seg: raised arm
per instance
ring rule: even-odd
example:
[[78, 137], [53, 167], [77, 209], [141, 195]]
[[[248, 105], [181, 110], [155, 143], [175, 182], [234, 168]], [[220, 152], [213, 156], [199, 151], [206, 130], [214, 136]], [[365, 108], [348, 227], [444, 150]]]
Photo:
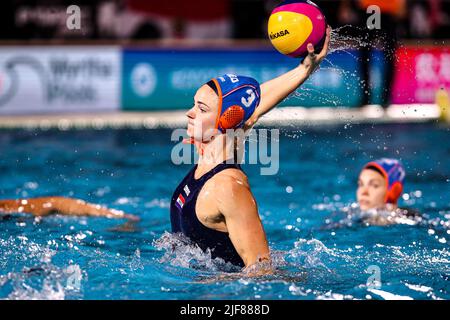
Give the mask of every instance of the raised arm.
[[0, 200], [0, 213], [4, 213], [6, 214], [23, 212], [24, 213], [29, 213], [35, 216], [46, 216], [52, 214], [59, 214], [77, 216], [89, 216], [113, 218], [123, 218], [131, 220], [140, 220], [137, 216], [126, 214], [122, 211], [111, 209], [98, 205], [88, 203], [82, 200], [62, 197], [42, 197], [38, 198], [21, 199], [9, 200]]
[[307, 48], [308, 52], [308, 55], [301, 64], [292, 70], [262, 84], [261, 85], [261, 100], [259, 105], [250, 119], [245, 124], [245, 129], [249, 129], [257, 122], [260, 117], [272, 109], [293, 92], [308, 79], [308, 78], [318, 67], [327, 54], [330, 40], [331, 29], [328, 25], [326, 32], [326, 37], [323, 48], [319, 54], [314, 54], [314, 48], [312, 44], [308, 44]]

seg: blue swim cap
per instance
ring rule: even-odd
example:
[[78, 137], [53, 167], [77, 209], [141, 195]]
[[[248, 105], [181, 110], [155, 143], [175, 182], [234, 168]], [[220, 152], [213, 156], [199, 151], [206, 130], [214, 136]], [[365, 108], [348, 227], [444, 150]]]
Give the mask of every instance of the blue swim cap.
[[239, 76], [232, 74], [225, 74], [225, 75], [212, 79], [207, 84], [219, 95], [219, 109], [216, 121], [216, 128], [220, 130], [223, 134], [228, 129], [242, 128], [244, 124], [251, 116], [258, 105], [260, 101], [260, 85], [256, 80], [250, 77], [243, 76]]
[[383, 158], [370, 162], [364, 166], [364, 169], [368, 169], [373, 168], [378, 169], [384, 177], [386, 182], [387, 188], [387, 192], [385, 200], [388, 203], [396, 203], [401, 194], [403, 190], [403, 183], [405, 176], [405, 171], [403, 166], [399, 160], [387, 158]]

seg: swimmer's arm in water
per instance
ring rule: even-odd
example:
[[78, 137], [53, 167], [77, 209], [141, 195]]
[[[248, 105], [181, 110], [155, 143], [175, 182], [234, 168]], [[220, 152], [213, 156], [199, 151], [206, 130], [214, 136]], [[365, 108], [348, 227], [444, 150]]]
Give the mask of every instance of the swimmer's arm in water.
[[131, 220], [139, 220], [137, 216], [126, 214], [122, 211], [112, 209], [88, 203], [82, 200], [62, 197], [41, 197], [39, 198], [20, 199], [10, 200], [0, 200], [0, 213], [10, 214], [11, 213], [29, 213], [35, 216], [45, 216], [53, 214], [58, 214], [76, 216], [88, 216], [114, 218], [123, 218]]
[[[256, 202], [247, 183], [240, 181], [235, 177], [223, 175], [218, 182], [222, 190], [216, 194], [216, 198], [219, 212], [224, 216], [230, 239], [236, 250], [245, 264], [244, 275], [253, 277], [272, 273], [272, 269], [269, 249], [262, 223], [258, 214]], [[231, 196], [233, 201], [229, 201]]]
[[326, 38], [321, 53], [315, 54], [313, 44], [308, 44], [307, 49], [309, 54], [302, 63], [292, 70], [262, 84], [261, 85], [261, 100], [259, 105], [256, 109], [254, 113], [245, 124], [245, 129], [249, 129], [257, 122], [259, 118], [272, 109], [305, 82], [308, 78], [318, 67], [327, 54], [330, 40], [331, 28], [328, 26], [326, 33]]

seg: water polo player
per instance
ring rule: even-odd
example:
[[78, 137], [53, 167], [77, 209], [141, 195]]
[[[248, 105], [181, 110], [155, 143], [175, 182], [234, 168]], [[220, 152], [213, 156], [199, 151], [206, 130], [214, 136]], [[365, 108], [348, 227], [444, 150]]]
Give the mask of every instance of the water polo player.
[[270, 272], [271, 268], [249, 268], [261, 262], [268, 262], [260, 265], [270, 266], [270, 254], [266, 236], [258, 213], [256, 201], [253, 196], [246, 176], [239, 166], [233, 159], [235, 150], [224, 148], [226, 138], [225, 129], [250, 128], [257, 122], [258, 118], [269, 111], [296, 89], [310, 76], [327, 54], [331, 29], [328, 28], [324, 46], [319, 54], [315, 54], [313, 46], [309, 43], [308, 48], [309, 54], [301, 64], [292, 70], [259, 86], [255, 79], [243, 76], [225, 75], [211, 80], [199, 88], [194, 97], [194, 105], [186, 114], [188, 118], [187, 134], [190, 138], [191, 143], [195, 144], [200, 154], [198, 164], [191, 169], [175, 190], [172, 197], [170, 207], [172, 231], [183, 233], [204, 250], [211, 250], [212, 258], [221, 258], [227, 262], [243, 267], [248, 271], [257, 270], [256, 274]]
[[[213, 79], [199, 88], [194, 97], [194, 106], [187, 112], [188, 122], [187, 132], [192, 143], [197, 147], [200, 155], [198, 162], [181, 182], [173, 194], [170, 209], [170, 216], [173, 231], [183, 233], [205, 250], [210, 249], [213, 256], [249, 270], [259, 262], [269, 262], [266, 266], [270, 266], [270, 254], [266, 237], [247, 178], [237, 162], [228, 163], [235, 150], [224, 150], [225, 130], [239, 128], [249, 129], [257, 122], [259, 118], [273, 108], [301, 85], [318, 67], [327, 54], [332, 29], [328, 27], [324, 44], [320, 53], [316, 54], [312, 43], [307, 46], [308, 54], [298, 66], [290, 71], [259, 86], [257, 81], [249, 77], [226, 75]], [[6, 200], [0, 201], [0, 212], [26, 212], [40, 216], [52, 213], [75, 215], [83, 215], [134, 218], [129, 215], [86, 203], [80, 200], [60, 197]], [[271, 272], [270, 268], [256, 268], [257, 272], [248, 275]]]
[[420, 215], [412, 210], [402, 209], [398, 208], [398, 200], [402, 194], [405, 175], [405, 171], [401, 162], [395, 159], [383, 158], [368, 163], [364, 166], [359, 176], [357, 192], [356, 193], [359, 206], [363, 213], [364, 221], [370, 224], [379, 225], [385, 225], [399, 222], [398, 219], [407, 218], [416, 218]]
[[378, 160], [367, 163], [362, 170], [359, 176], [357, 194], [357, 200], [361, 210], [366, 211], [372, 209], [378, 209], [385, 208], [387, 205], [391, 209], [396, 209], [398, 200], [403, 190], [403, 183], [405, 175], [405, 171], [401, 163], [395, 159], [382, 158]]
[[88, 203], [82, 200], [55, 196], [56, 197], [43, 197], [23, 199], [0, 200], [0, 214], [27, 213], [33, 214], [34, 216], [41, 217], [48, 216], [54, 214], [59, 214], [77, 216], [87, 216], [126, 219], [135, 221], [140, 219], [137, 216], [124, 213], [123, 211], [107, 208], [99, 205]]

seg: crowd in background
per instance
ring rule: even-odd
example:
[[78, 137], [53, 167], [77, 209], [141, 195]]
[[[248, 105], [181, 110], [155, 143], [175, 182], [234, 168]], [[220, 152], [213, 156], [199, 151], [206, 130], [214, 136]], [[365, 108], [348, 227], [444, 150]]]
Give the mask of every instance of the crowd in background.
[[[179, 0], [162, 1], [158, 0], [11, 0], [2, 3], [0, 13], [0, 39], [176, 39], [180, 38], [189, 39], [255, 39], [267, 37], [266, 32], [267, 20], [271, 11], [280, 1], [270, 0], [197, 0], [193, 1]], [[371, 4], [379, 5], [383, 14], [381, 28], [388, 28], [401, 38], [438, 39], [448, 38], [450, 29], [450, 0], [392, 0], [388, 1], [370, 0], [317, 0], [316, 3], [322, 8], [332, 28], [348, 25], [364, 25], [368, 16], [365, 9]], [[72, 31], [66, 27], [67, 7], [74, 4], [81, 8], [81, 29]]]

